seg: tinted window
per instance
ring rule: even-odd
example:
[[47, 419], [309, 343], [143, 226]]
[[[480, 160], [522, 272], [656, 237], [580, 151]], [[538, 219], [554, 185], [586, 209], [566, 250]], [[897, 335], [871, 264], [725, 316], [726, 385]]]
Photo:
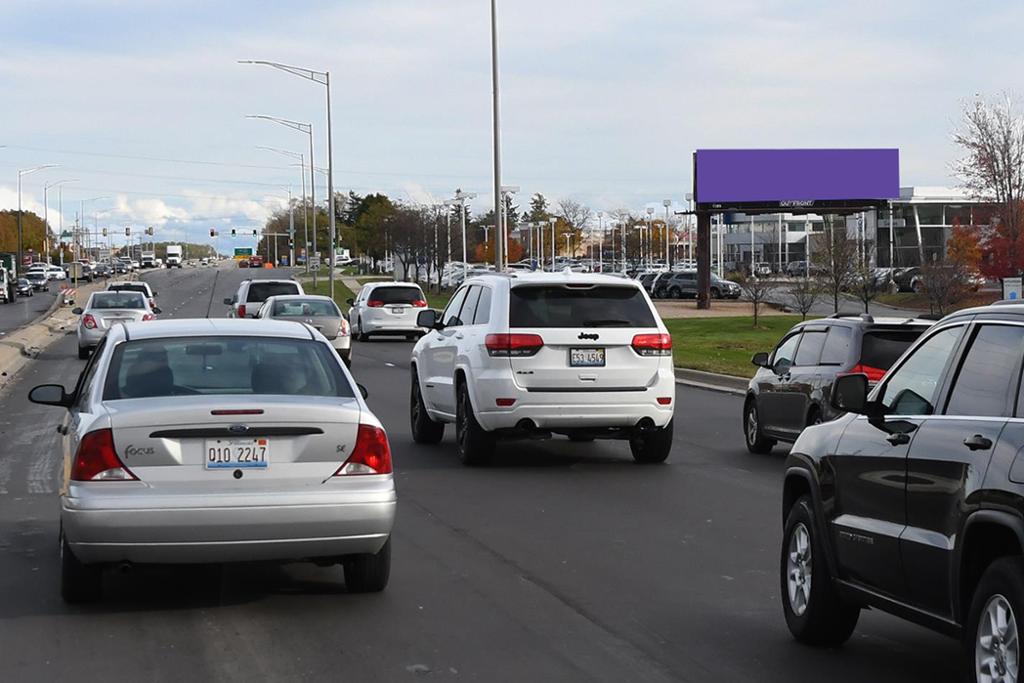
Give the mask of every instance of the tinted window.
[[141, 293], [145, 296], [149, 296], [149, 288], [145, 285], [118, 284], [108, 287], [108, 291], [132, 291]]
[[481, 295], [479, 300], [474, 318], [474, 324], [485, 324], [489, 322], [492, 292], [490, 288], [486, 287], [482, 287]]
[[461, 322], [456, 322], [466, 296], [468, 288], [464, 287], [458, 291], [450, 301], [443, 314], [442, 321], [445, 326], [451, 326], [461, 324]]
[[820, 363], [822, 365], [842, 365], [846, 363], [849, 357], [849, 351], [853, 336], [851, 328], [839, 325], [834, 325], [829, 329], [827, 338], [822, 353]]
[[464, 324], [471, 325], [474, 319], [478, 302], [480, 297], [481, 287], [477, 286], [471, 286], [467, 295], [466, 299], [459, 317]]
[[796, 355], [795, 361], [795, 365], [800, 366], [817, 366], [827, 334], [826, 330], [805, 330]]
[[904, 415], [926, 415], [934, 413], [934, 403], [941, 375], [962, 332], [962, 327], [957, 326], [943, 330], [933, 335], [913, 352], [904, 363], [892, 374], [883, 391], [882, 403], [889, 414]]
[[383, 302], [385, 304], [411, 304], [414, 302], [424, 300], [424, 296], [419, 288], [408, 286], [389, 286], [385, 287], [375, 287], [369, 296], [370, 300]]
[[781, 362], [787, 365], [792, 365], [794, 361], [795, 352], [801, 336], [799, 332], [787, 338], [778, 346], [773, 356], [772, 362], [773, 368]]
[[272, 313], [273, 317], [340, 317], [340, 312], [332, 302], [324, 300], [289, 300], [285, 301], [275, 301]]
[[208, 395], [292, 395], [352, 397], [351, 390], [329, 348], [313, 340], [237, 337], [198, 337], [151, 339], [131, 341], [119, 345], [112, 356], [104, 388], [104, 400], [203, 394]]
[[510, 297], [510, 327], [520, 328], [599, 327], [657, 327], [654, 315], [640, 290], [633, 287], [603, 286], [590, 287], [540, 286], [512, 287]]
[[1007, 399], [1016, 388], [1016, 373], [1011, 372], [1017, 365], [1021, 357], [1024, 328], [1012, 326], [986, 325], [979, 329], [965, 357], [950, 395], [945, 413], [953, 415], [974, 415], [999, 417], [1008, 415]]
[[106, 339], [104, 338], [98, 345], [88, 363], [79, 378], [75, 389], [74, 406], [76, 409], [81, 410], [86, 398], [92, 390], [95, 385], [94, 380], [101, 356], [104, 350]]
[[888, 370], [925, 330], [919, 327], [905, 330], [875, 330], [866, 332], [863, 337], [860, 363], [867, 366], [884, 370]]
[[94, 294], [91, 302], [88, 308], [97, 310], [108, 309], [142, 309], [146, 307], [146, 303], [144, 297], [140, 294], [136, 292], [102, 292]]
[[252, 282], [249, 287], [246, 302], [262, 302], [272, 296], [295, 295], [300, 294], [297, 284], [292, 282]]

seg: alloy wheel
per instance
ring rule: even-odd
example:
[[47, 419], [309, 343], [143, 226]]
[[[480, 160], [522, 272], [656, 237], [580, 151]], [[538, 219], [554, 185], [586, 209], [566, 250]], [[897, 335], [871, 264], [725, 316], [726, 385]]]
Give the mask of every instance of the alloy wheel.
[[997, 594], [991, 597], [987, 602], [980, 620], [976, 637], [975, 659], [976, 665], [976, 680], [982, 683], [1015, 683], [1018, 679], [1019, 643], [1015, 616], [1009, 601], [1002, 595]]
[[787, 582], [789, 603], [792, 611], [797, 617], [801, 616], [806, 612], [810, 598], [812, 574], [812, 556], [809, 531], [804, 523], [800, 522], [792, 530], [789, 541], [787, 565]]
[[749, 445], [757, 442], [759, 425], [758, 426], [757, 410], [755, 406], [751, 405], [747, 414], [747, 437]]

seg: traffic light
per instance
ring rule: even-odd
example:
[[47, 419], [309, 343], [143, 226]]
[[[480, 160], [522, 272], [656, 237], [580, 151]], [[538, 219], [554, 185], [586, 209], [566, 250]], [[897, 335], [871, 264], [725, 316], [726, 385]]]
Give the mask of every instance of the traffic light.
[[231, 231], [231, 237], [236, 237], [237, 232], [236, 229], [232, 228]]
[[252, 232], [252, 236], [254, 237], [258, 236], [258, 231], [255, 229], [253, 229]]
[[131, 229], [130, 226], [126, 226], [125, 229], [125, 235], [126, 237], [130, 237], [131, 233]]
[[147, 235], [152, 236], [154, 235], [154, 228], [151, 226], [145, 229], [147, 230], [145, 231]]
[[108, 236], [108, 232], [106, 227], [102, 228], [102, 229], [101, 233], [103, 237], [107, 237]]
[[216, 237], [216, 231], [214, 228], [210, 228], [209, 233], [210, 237], [212, 238]]

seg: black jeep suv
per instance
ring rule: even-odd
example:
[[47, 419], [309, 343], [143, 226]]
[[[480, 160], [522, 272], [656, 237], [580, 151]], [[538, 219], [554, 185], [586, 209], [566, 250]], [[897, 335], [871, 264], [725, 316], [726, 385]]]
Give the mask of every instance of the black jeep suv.
[[837, 377], [853, 372], [864, 372], [872, 382], [879, 380], [889, 368], [933, 322], [915, 319], [873, 318], [867, 314], [836, 314], [829, 318], [799, 323], [786, 334], [772, 353], [757, 353], [751, 361], [760, 368], [750, 382], [743, 408], [743, 428], [747, 449], [754, 453], [769, 453], [777, 441], [793, 442], [807, 426], [830, 420], [840, 414], [828, 404], [833, 384]]
[[838, 377], [830, 399], [833, 407], [846, 413], [834, 421], [808, 428], [794, 444], [786, 464], [782, 514], [784, 526], [780, 571], [785, 620], [798, 641], [834, 647], [850, 637], [862, 608], [875, 607], [964, 640], [970, 681], [1016, 681], [1020, 651], [1019, 629], [1024, 628], [1024, 388], [1021, 381], [1024, 352], [1024, 305], [996, 305], [952, 313], [927, 331], [872, 390], [863, 373]]

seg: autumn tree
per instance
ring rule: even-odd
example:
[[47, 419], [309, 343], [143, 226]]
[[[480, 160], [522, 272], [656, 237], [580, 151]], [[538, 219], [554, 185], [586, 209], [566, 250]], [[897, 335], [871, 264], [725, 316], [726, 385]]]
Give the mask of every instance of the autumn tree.
[[530, 204], [530, 210], [527, 216], [530, 222], [539, 223], [548, 221], [550, 217], [548, 202], [542, 193], [535, 193], [531, 199]]

